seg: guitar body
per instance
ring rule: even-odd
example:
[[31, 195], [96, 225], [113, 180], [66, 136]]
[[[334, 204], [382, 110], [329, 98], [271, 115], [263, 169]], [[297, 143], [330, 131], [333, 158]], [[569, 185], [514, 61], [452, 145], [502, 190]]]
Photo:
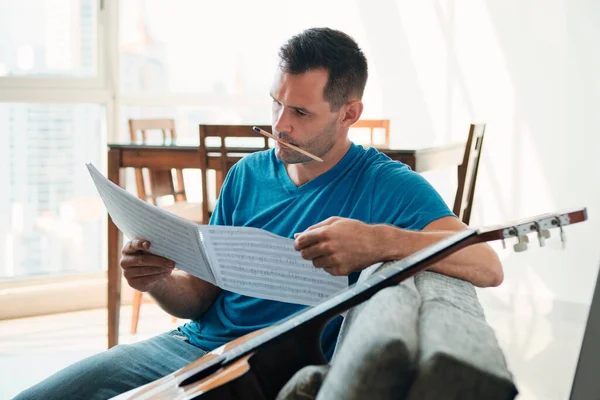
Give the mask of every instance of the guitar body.
[[145, 399], [195, 399], [210, 400], [214, 399], [225, 400], [266, 400], [275, 398], [283, 385], [300, 369], [308, 365], [323, 364], [327, 362], [322, 353], [319, 342], [321, 326], [307, 325], [294, 335], [283, 335], [261, 346], [251, 353], [213, 372], [204, 368], [222, 354], [244, 345], [255, 337], [268, 332], [271, 328], [267, 328], [248, 334], [209, 353], [187, 366], [154, 382], [120, 395], [116, 399], [134, 398]]
[[561, 229], [561, 239], [564, 243], [563, 226], [585, 221], [588, 214], [585, 209], [556, 214], [547, 214], [514, 223], [484, 230], [467, 229], [456, 233], [402, 260], [394, 262], [385, 269], [363, 282], [356, 284], [315, 306], [304, 310], [270, 327], [251, 333], [214, 350], [191, 364], [156, 381], [118, 396], [117, 399], [142, 399], [265, 400], [274, 399], [285, 384], [297, 371], [308, 365], [320, 365], [326, 362], [320, 347], [320, 337], [322, 329], [331, 319], [354, 306], [367, 300], [381, 289], [394, 285], [423, 270], [456, 251], [476, 243], [514, 238], [519, 240], [514, 250], [521, 251], [526, 247], [528, 233], [537, 233], [541, 247], [550, 236], [549, 229]]

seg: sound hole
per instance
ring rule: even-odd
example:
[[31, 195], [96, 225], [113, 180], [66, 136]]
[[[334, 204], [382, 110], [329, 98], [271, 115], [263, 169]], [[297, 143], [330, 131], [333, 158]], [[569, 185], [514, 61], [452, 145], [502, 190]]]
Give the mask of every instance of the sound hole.
[[223, 364], [223, 358], [213, 364], [204, 368], [204, 369], [196, 373], [182, 381], [178, 386], [185, 386], [203, 379], [209, 376], [221, 368]]

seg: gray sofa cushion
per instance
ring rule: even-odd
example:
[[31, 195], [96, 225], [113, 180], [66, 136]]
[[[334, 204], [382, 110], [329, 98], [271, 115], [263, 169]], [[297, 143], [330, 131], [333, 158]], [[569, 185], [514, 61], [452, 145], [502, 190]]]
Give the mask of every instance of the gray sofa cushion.
[[[418, 347], [417, 330], [417, 320], [420, 301], [413, 279], [409, 279], [401, 284], [382, 290], [369, 300], [355, 307], [348, 312], [341, 327], [335, 352], [330, 366], [310, 366], [298, 371], [279, 393], [277, 400], [340, 399], [365, 399], [373, 400], [403, 397], [409, 388], [414, 374]], [[358, 282], [363, 282], [374, 273], [393, 263], [378, 263], [366, 269], [361, 273]]]
[[408, 396], [409, 400], [448, 399], [512, 399], [517, 395], [517, 391], [492, 328], [486, 323], [483, 310], [479, 303], [473, 286], [467, 282], [432, 272], [426, 271], [415, 276], [415, 283], [422, 300], [419, 322], [419, 349], [418, 372]]
[[[280, 392], [278, 400], [313, 399], [408, 399], [412, 400], [447, 399], [513, 399], [517, 392], [493, 331], [487, 323], [473, 286], [467, 282], [426, 271], [395, 286], [384, 289], [368, 301], [352, 309], [344, 319], [331, 366], [306, 367], [298, 372]], [[366, 280], [371, 274], [393, 263], [373, 265], [362, 272], [358, 282]]]
[[398, 285], [381, 290], [359, 308], [353, 310], [347, 315], [330, 368], [317, 395], [317, 399], [366, 399], [373, 400], [402, 398], [410, 387], [414, 374], [414, 368], [418, 350], [417, 323], [420, 299], [413, 280], [410, 279]]

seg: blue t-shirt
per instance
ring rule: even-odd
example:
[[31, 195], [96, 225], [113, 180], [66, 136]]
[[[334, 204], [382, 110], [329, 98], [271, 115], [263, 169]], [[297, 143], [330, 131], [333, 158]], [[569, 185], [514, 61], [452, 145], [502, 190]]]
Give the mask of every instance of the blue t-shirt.
[[[443, 217], [453, 215], [439, 195], [425, 179], [404, 164], [392, 161], [385, 155], [372, 148], [368, 149], [352, 144], [348, 152], [333, 168], [316, 178], [298, 187], [290, 180], [284, 165], [275, 155], [274, 150], [261, 151], [245, 157], [232, 167], [226, 178], [210, 224], [234, 226], [247, 226], [261, 228], [284, 237], [292, 238], [295, 233], [302, 232], [312, 225], [334, 216], [356, 219], [370, 224], [384, 223], [411, 230], [420, 230], [431, 222]], [[218, 296], [214, 304], [200, 319], [190, 322], [179, 328], [190, 339], [190, 343], [208, 351], [251, 332], [272, 325], [307, 306], [254, 298], [223, 290]], [[341, 322], [340, 316], [326, 326], [321, 338], [323, 350], [328, 359], [332, 354]], [[349, 276], [350, 285], [358, 279], [358, 272]]]

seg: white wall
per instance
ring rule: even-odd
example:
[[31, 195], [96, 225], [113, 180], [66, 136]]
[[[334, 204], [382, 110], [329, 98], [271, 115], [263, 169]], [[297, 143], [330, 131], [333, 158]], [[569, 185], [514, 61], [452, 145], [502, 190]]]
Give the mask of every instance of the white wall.
[[[556, 238], [542, 251], [534, 243], [530, 252], [517, 254], [499, 250], [505, 266], [506, 280], [500, 288], [487, 292], [508, 303], [517, 296], [534, 296], [543, 307], [551, 308], [557, 301], [580, 304], [589, 304], [600, 258], [600, 242], [594, 234], [600, 229], [600, 195], [594, 184], [600, 181], [600, 77], [600, 8], [598, 0], [306, 0], [300, 5], [295, 1], [257, 0], [251, 3], [229, 0], [211, 12], [220, 13], [236, 8], [235, 24], [220, 29], [215, 42], [238, 46], [256, 56], [257, 64], [252, 70], [252, 84], [268, 88], [276, 59], [276, 49], [284, 39], [308, 27], [325, 26], [340, 29], [352, 35], [366, 52], [370, 65], [370, 77], [365, 96], [365, 118], [391, 118], [392, 145], [396, 147], [416, 147], [465, 140], [469, 123], [475, 121], [488, 123], [472, 221], [472, 225], [490, 225], [551, 211], [584, 205], [589, 208], [590, 222], [567, 228], [568, 247], [563, 253]], [[426, 175], [450, 204], [454, 200], [455, 174], [450, 170]], [[195, 14], [188, 9], [196, 2], [181, 2], [178, 7], [169, 9], [174, 20], [192, 22]], [[186, 52], [196, 39], [184, 29], [180, 40], [191, 40]], [[269, 97], [260, 96], [267, 111]], [[250, 117], [262, 121], [263, 111]], [[157, 7], [161, 2], [147, 2]]]
[[[538, 307], [551, 309], [555, 301], [589, 305], [600, 259], [600, 217], [600, 63], [600, 3], [596, 1], [539, 0], [519, 1], [436, 1], [358, 1], [372, 70], [378, 77], [382, 109], [369, 111], [392, 119], [393, 143], [397, 147], [429, 145], [465, 138], [471, 120], [488, 123], [472, 221], [472, 225], [488, 225], [571, 207], [588, 206], [589, 222], [566, 228], [568, 242], [566, 250], [562, 251], [555, 231], [551, 243], [541, 250], [535, 242], [528, 253], [516, 253], [499, 250], [505, 266], [506, 282], [492, 292], [500, 301], [509, 302], [522, 295], [535, 297]], [[449, 173], [444, 176], [431, 176], [431, 181], [445, 194], [449, 189]]]

